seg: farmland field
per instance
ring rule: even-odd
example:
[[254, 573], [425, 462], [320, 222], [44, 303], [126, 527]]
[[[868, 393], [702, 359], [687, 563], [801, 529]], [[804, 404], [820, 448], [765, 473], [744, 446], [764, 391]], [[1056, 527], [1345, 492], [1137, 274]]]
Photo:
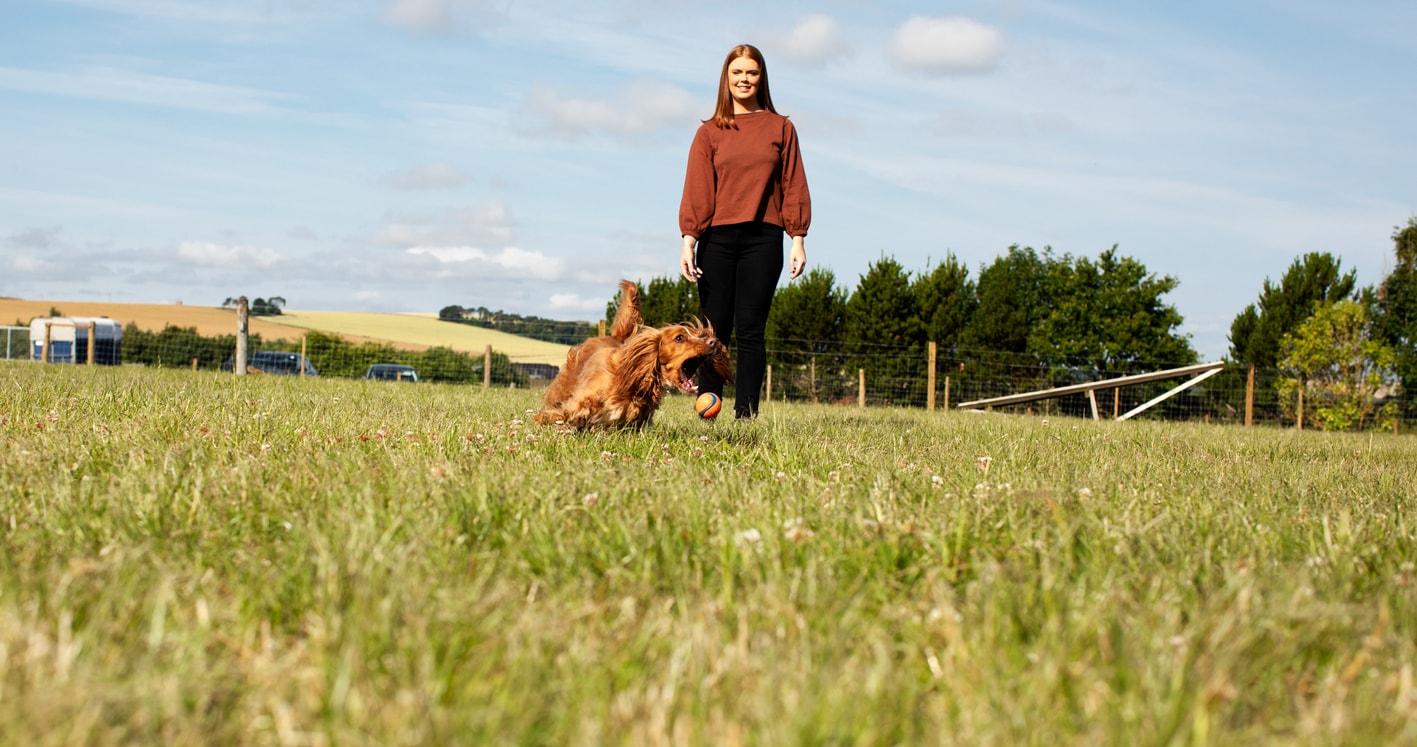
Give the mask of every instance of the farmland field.
[[697, 422], [687, 398], [674, 395], [645, 431], [570, 435], [530, 424], [537, 394], [525, 390], [259, 377], [132, 367], [113, 369], [0, 363], [0, 734], [5, 744], [753, 744], [1119, 744], [1413, 744], [1417, 729], [1417, 439], [1148, 422], [1110, 422], [770, 403], [755, 422]]
[[[431, 315], [289, 311], [277, 317], [250, 317], [248, 330], [266, 340], [297, 340], [309, 329], [341, 336], [353, 343], [371, 341], [392, 343], [397, 348], [422, 350], [429, 347], [440, 346], [467, 353], [482, 353], [488, 345], [518, 363], [545, 363], [558, 366], [564, 362], [567, 346], [554, 344], [467, 325], [443, 322]], [[236, 313], [234, 309], [173, 304], [118, 304], [98, 302], [38, 301], [0, 298], [0, 324], [11, 324], [18, 320], [23, 327], [32, 317], [47, 315], [52, 307], [68, 316], [106, 317], [150, 331], [160, 331], [166, 326], [195, 327], [199, 334], [210, 337], [236, 334]]]

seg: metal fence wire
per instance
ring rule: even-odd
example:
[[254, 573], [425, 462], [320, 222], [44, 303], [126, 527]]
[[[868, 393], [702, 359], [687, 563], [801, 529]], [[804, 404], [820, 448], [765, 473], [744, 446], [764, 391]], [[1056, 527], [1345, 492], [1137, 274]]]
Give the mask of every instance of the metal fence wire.
[[[1176, 366], [1138, 362], [1106, 369], [1082, 365], [1061, 365], [1018, 354], [979, 350], [942, 350], [935, 355], [932, 375], [926, 349], [914, 347], [852, 346], [832, 341], [767, 340], [769, 373], [762, 396], [765, 402], [806, 402], [850, 406], [953, 409], [960, 403], [1148, 373]], [[374, 364], [396, 364], [413, 368], [419, 382], [537, 388], [546, 386], [558, 371], [558, 365], [491, 352], [471, 353], [440, 347], [413, 350], [375, 343], [350, 344], [330, 335], [312, 334], [308, 347], [303, 340], [264, 342], [253, 335], [248, 350], [304, 351], [320, 377], [363, 378]], [[1251, 394], [1248, 367], [1228, 363], [1219, 373], [1141, 414], [1143, 418], [1244, 424], [1248, 407], [1252, 423], [1277, 426], [1296, 426], [1296, 407], [1281, 395], [1282, 371], [1257, 368]], [[122, 364], [207, 371], [230, 371], [235, 351], [235, 335], [208, 339], [179, 329], [160, 333], [124, 334]], [[1174, 379], [1099, 390], [1091, 400], [1084, 392], [992, 409], [1002, 412], [1048, 416], [1092, 417], [1094, 401], [1101, 418], [1113, 418], [1185, 382]], [[1417, 422], [1417, 397], [1394, 388], [1380, 397], [1388, 415], [1358, 424], [1360, 428], [1409, 428]], [[30, 360], [29, 328], [0, 326], [1, 360]], [[736, 395], [731, 384], [725, 393], [730, 398]]]

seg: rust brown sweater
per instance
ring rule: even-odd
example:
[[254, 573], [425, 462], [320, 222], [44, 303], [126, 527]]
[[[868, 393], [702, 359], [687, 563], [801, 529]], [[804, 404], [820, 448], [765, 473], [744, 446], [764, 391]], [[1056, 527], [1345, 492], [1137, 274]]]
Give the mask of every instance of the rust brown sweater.
[[786, 117], [766, 110], [736, 116], [737, 129], [720, 129], [710, 121], [698, 128], [690, 149], [679, 218], [681, 234], [698, 238], [709, 226], [761, 221], [782, 227], [789, 236], [806, 236], [811, 220], [810, 196], [794, 127]]

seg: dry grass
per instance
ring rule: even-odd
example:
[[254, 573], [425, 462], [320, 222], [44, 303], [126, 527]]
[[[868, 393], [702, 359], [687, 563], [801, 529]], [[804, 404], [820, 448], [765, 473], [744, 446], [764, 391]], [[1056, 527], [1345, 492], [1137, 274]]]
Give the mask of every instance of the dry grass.
[[230, 744], [310, 745], [577, 744], [1357, 745], [1417, 743], [1417, 438], [1138, 422], [1118, 423], [768, 403], [759, 421], [698, 423], [687, 398], [674, 395], [646, 430], [570, 435], [526, 423], [537, 393], [524, 389], [386, 385], [332, 378], [238, 377], [153, 368], [0, 364], [0, 745]]
[[[398, 349], [417, 350], [440, 346], [462, 352], [480, 353], [489, 345], [517, 362], [562, 364], [568, 347], [474, 327], [441, 322], [433, 315], [290, 311], [278, 318], [251, 316], [249, 331], [268, 341], [299, 339], [307, 329], [338, 335], [355, 344], [372, 341], [391, 344]], [[195, 329], [203, 336], [230, 335], [236, 332], [236, 315], [233, 309], [175, 304], [128, 304], [99, 302], [39, 301], [0, 298], [0, 324], [27, 324], [33, 317], [48, 315], [52, 307], [69, 316], [106, 317], [150, 331], [160, 331], [168, 325]]]
[[348, 339], [359, 337], [408, 345], [418, 349], [441, 346], [464, 352], [475, 353], [483, 351], [488, 345], [519, 363], [544, 363], [558, 366], [563, 363], [569, 346], [546, 342], [467, 325], [444, 322], [434, 317], [420, 315], [349, 312], [293, 311], [282, 315], [280, 324], [337, 334]]

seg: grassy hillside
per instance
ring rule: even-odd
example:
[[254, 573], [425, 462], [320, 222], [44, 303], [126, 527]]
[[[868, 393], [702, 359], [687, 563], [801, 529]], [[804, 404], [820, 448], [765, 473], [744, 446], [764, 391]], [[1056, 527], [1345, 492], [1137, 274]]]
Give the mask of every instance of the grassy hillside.
[[278, 316], [278, 323], [285, 326], [324, 331], [347, 336], [357, 335], [378, 340], [393, 341], [420, 347], [443, 346], [466, 352], [482, 352], [488, 345], [506, 354], [516, 363], [545, 363], [558, 366], [563, 364], [569, 346], [531, 339], [465, 324], [441, 321], [434, 316], [345, 312], [325, 312], [291, 311]]
[[0, 364], [0, 740], [12, 744], [1048, 744], [1407, 744], [1417, 736], [1417, 439], [1141, 422], [1122, 423], [772, 404], [756, 422], [696, 422], [687, 397], [671, 396], [654, 424], [641, 432], [572, 435], [530, 425], [535, 391], [221, 375], [173, 370]]
[[[427, 315], [289, 311], [277, 317], [250, 317], [249, 331], [267, 340], [297, 339], [308, 329], [340, 335], [355, 343], [368, 341], [385, 342], [403, 349], [422, 349], [434, 346], [448, 347], [461, 352], [482, 353], [488, 345], [519, 363], [546, 363], [559, 366], [563, 363], [568, 346], [534, 340], [491, 330], [440, 321]], [[231, 335], [237, 330], [235, 309], [182, 305], [138, 304], [0, 299], [0, 324], [12, 324], [18, 319], [23, 326], [36, 316], [47, 316], [52, 307], [69, 316], [106, 317], [150, 331], [161, 331], [165, 326], [194, 327], [204, 336]]]

